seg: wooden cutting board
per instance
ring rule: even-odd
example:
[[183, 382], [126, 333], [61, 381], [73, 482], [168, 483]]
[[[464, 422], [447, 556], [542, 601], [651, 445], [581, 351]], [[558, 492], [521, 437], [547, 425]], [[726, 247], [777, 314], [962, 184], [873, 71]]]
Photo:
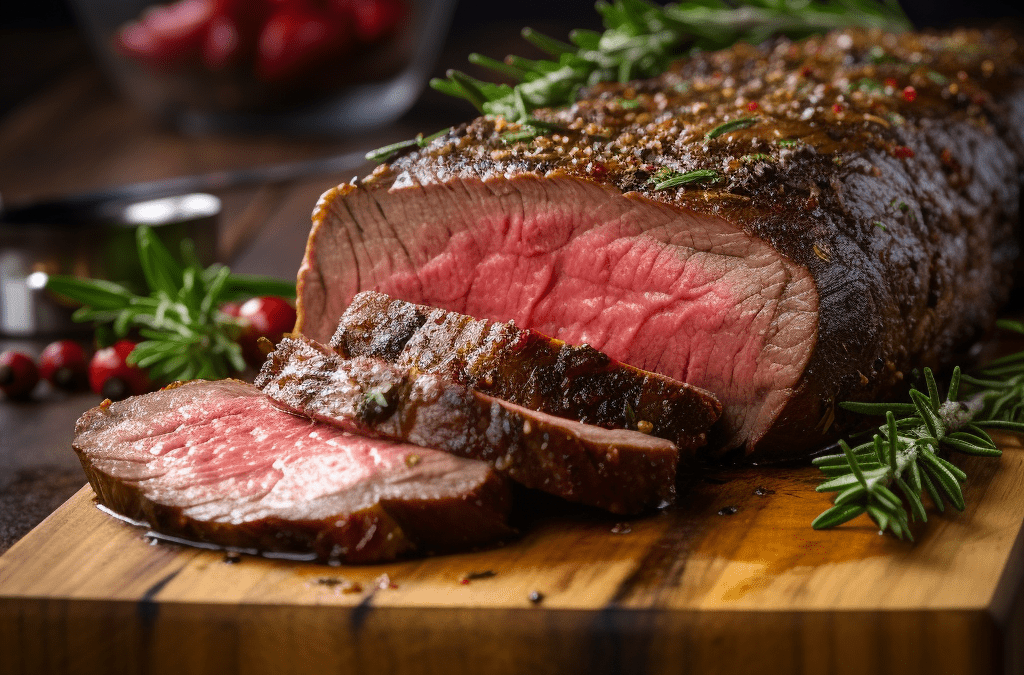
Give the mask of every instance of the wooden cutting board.
[[1024, 446], [1007, 436], [1001, 460], [957, 458], [968, 474], [965, 512], [930, 513], [927, 527], [915, 527], [916, 544], [880, 535], [865, 517], [830, 532], [814, 532], [808, 523], [831, 503], [813, 490], [821, 476], [811, 468], [724, 471], [699, 481], [674, 510], [621, 524], [593, 513], [568, 510], [528, 522], [521, 540], [502, 549], [366, 567], [337, 567], [246, 557], [149, 541], [144, 531], [98, 511], [87, 486], [0, 559], [0, 673], [391, 673], [832, 673], [980, 673], [1024, 671]]

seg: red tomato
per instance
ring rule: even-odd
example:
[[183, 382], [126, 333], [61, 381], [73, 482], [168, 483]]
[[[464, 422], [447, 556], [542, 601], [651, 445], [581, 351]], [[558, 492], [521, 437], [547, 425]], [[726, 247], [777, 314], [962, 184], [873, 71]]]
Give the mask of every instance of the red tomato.
[[266, 358], [258, 346], [259, 337], [264, 337], [276, 344], [281, 340], [286, 332], [291, 332], [296, 322], [296, 310], [285, 300], [279, 297], [268, 296], [250, 299], [241, 306], [238, 316], [243, 325], [243, 331], [238, 340], [246, 360], [252, 367], [258, 367]]
[[237, 23], [229, 17], [224, 16], [213, 18], [207, 31], [202, 50], [204, 64], [212, 70], [219, 70], [239, 62], [242, 54], [242, 43], [239, 29]]
[[259, 38], [256, 69], [257, 75], [265, 81], [279, 81], [306, 74], [342, 52], [349, 46], [350, 36], [348, 24], [326, 13], [298, 3], [277, 8], [264, 26]]
[[408, 9], [404, 0], [330, 0], [330, 5], [335, 12], [352, 18], [356, 36], [361, 42], [368, 43], [375, 42], [394, 33], [408, 13]]
[[61, 340], [49, 344], [39, 356], [39, 368], [41, 377], [56, 387], [68, 391], [77, 391], [86, 389], [88, 385], [88, 368], [86, 355], [84, 350], [78, 343], [71, 340]]
[[197, 54], [205, 36], [207, 27], [214, 15], [215, 6], [213, 0], [180, 0], [179, 2], [163, 7], [157, 7], [147, 13], [142, 22], [147, 25], [166, 53], [174, 57], [188, 57]]
[[220, 305], [219, 311], [229, 316], [238, 318], [240, 314], [241, 304], [236, 302], [227, 302]]
[[118, 34], [117, 45], [125, 53], [158, 66], [168, 66], [187, 61], [197, 56], [206, 37], [207, 28], [214, 15], [215, 6], [213, 0], [180, 0], [173, 4], [153, 7], [146, 11], [137, 23], [127, 24]]
[[121, 400], [129, 396], [144, 394], [152, 388], [147, 373], [139, 367], [128, 364], [126, 360], [137, 344], [128, 340], [122, 340], [109, 347], [98, 350], [93, 356], [89, 366], [89, 381], [92, 391], [111, 400]]
[[260, 31], [267, 18], [267, 9], [264, 2], [254, 2], [243, 0], [214, 0], [215, 4], [213, 15], [208, 26], [202, 48], [203, 62], [209, 69], [216, 70], [250, 61], [255, 56], [256, 46]]
[[10, 350], [0, 353], [0, 391], [4, 392], [9, 399], [27, 399], [40, 379], [37, 367], [31, 358], [20, 352]]
[[132, 58], [158, 65], [162, 62], [163, 58], [160, 54], [160, 47], [151, 29], [139, 22], [132, 22], [125, 25], [118, 31], [115, 43], [121, 53]]

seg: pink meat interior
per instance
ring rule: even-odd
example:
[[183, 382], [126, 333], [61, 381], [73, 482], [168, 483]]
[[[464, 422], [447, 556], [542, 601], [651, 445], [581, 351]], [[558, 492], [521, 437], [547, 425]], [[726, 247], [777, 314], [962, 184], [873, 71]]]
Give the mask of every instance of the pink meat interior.
[[[90, 460], [98, 470], [135, 483], [151, 501], [183, 508], [183, 515], [201, 521], [240, 523], [270, 518], [313, 519], [360, 511], [385, 498], [434, 499], [457, 495], [476, 486], [486, 473], [486, 466], [432, 450], [357, 436], [280, 411], [261, 393], [225, 396], [211, 383], [193, 398], [194, 386], [149, 395], [181, 397], [167, 409], [156, 409], [149, 403], [148, 415], [131, 418], [90, 443]], [[225, 381], [224, 387], [242, 386]], [[406, 463], [411, 454], [419, 459]]]
[[302, 272], [303, 332], [326, 341], [354, 293], [372, 288], [405, 300], [533, 328], [571, 343], [587, 343], [628, 364], [668, 375], [715, 392], [725, 406], [723, 418], [733, 446], [762, 435], [788, 400], [810, 356], [816, 336], [817, 294], [808, 271], [721, 218], [704, 216], [574, 179], [546, 179], [524, 176], [508, 180], [465, 181], [373, 191], [360, 188], [326, 204], [321, 226], [314, 232]]

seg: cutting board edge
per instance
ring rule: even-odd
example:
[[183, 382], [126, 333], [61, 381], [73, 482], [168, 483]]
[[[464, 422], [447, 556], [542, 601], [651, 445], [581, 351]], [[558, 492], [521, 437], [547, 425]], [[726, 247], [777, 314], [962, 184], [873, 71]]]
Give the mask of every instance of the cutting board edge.
[[[1013, 637], [1000, 629], [986, 610], [893, 610], [753, 613], [733, 610], [717, 611], [611, 608], [598, 611], [533, 608], [475, 609], [317, 606], [237, 605], [183, 602], [39, 599], [0, 599], [0, 672], [46, 672], [73, 665], [69, 672], [145, 671], [155, 673], [307, 672], [315, 668], [357, 667], [360, 672], [442, 672], [454, 663], [492, 662], [498, 654], [503, 655], [490, 670], [497, 675], [521, 672], [528, 668], [538, 672], [620, 672], [624, 664], [647, 663], [651, 673], [675, 672], [668, 664], [718, 664], [717, 672], [771, 673], [792, 661], [815, 666], [806, 672], [829, 672], [845, 658], [846, 641], [855, 644], [867, 662], [927, 643], [929, 663], [955, 665], [955, 673], [1004, 672]], [[529, 650], [505, 651], [509, 644], [529, 645]]]

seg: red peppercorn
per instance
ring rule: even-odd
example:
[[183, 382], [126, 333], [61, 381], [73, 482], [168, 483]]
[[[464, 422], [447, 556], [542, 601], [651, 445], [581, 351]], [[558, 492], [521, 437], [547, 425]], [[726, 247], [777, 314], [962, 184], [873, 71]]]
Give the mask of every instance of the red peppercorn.
[[254, 367], [259, 367], [265, 359], [265, 355], [258, 345], [259, 338], [264, 337], [276, 345], [283, 337], [284, 333], [291, 331], [296, 321], [296, 311], [287, 301], [280, 297], [267, 296], [249, 299], [240, 308], [238, 317], [243, 325], [243, 331], [238, 340], [247, 362]]
[[902, 95], [905, 101], [909, 102], [913, 102], [917, 99], [917, 94], [916, 89], [912, 86], [908, 86], [903, 89]]
[[889, 77], [891, 78], [886, 78], [884, 82], [886, 87], [889, 87], [895, 89], [898, 87], [898, 82], [895, 78]]
[[748, 111], [753, 112], [758, 110], [759, 106], [758, 102], [756, 101], [750, 101], [747, 106]]
[[31, 358], [20, 352], [9, 350], [0, 354], [0, 389], [11, 399], [27, 399], [40, 379], [37, 367]]
[[78, 391], [86, 389], [88, 385], [88, 367], [85, 352], [79, 344], [70, 340], [62, 340], [51, 343], [44, 349], [39, 358], [39, 368], [41, 377], [56, 387], [68, 391]]
[[803, 66], [800, 71], [800, 75], [803, 77], [810, 77], [813, 73], [813, 69], [809, 66]]
[[603, 163], [596, 161], [591, 163], [590, 169], [590, 173], [593, 177], [598, 178], [604, 178], [607, 174], [607, 169]]
[[89, 363], [89, 381], [92, 391], [112, 400], [120, 400], [133, 395], [141, 395], [150, 390], [151, 384], [147, 373], [137, 366], [127, 364], [127, 358], [137, 344], [128, 340], [120, 340], [112, 346], [97, 351]]
[[893, 156], [897, 158], [902, 159], [911, 158], [915, 156], [915, 152], [909, 147], [900, 145], [895, 147], [892, 152]]
[[845, 107], [840, 103], [835, 103], [832, 107], [833, 112], [836, 114], [840, 114], [844, 112], [845, 111]]

